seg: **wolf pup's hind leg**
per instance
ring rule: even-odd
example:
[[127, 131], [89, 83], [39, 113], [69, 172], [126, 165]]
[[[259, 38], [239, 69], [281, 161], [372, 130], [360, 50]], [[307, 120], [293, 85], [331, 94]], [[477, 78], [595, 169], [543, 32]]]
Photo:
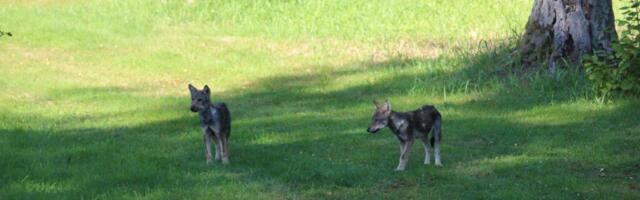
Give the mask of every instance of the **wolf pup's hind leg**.
[[[221, 144], [220, 146], [218, 142], [214, 143], [216, 144], [215, 147], [216, 147], [215, 150], [216, 150], [215, 153], [215, 158], [214, 158], [216, 161], [221, 160], [222, 149]], [[215, 140], [216, 141], [218, 141], [217, 137]]]
[[432, 150], [432, 146], [430, 142], [429, 141], [428, 136], [425, 136], [421, 138], [422, 142], [423, 142], [425, 154], [424, 163], [426, 165], [430, 165], [431, 163], [430, 156], [431, 158], [430, 154]]
[[220, 148], [221, 159], [223, 164], [229, 164], [229, 157], [228, 146], [227, 138], [225, 134], [217, 134], [218, 138], [217, 143]]
[[441, 167], [442, 165], [440, 154], [441, 133], [441, 119], [436, 117], [432, 133], [432, 140], [434, 144], [435, 164], [436, 166]]

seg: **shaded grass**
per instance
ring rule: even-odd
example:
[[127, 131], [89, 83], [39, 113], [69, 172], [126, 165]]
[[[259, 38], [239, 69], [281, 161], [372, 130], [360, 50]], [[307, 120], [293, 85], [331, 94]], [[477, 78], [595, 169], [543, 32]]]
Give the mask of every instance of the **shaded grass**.
[[[635, 198], [639, 196], [638, 121], [640, 100], [630, 98], [604, 104], [597, 102], [583, 78], [569, 71], [550, 76], [543, 73], [515, 76], [505, 68], [513, 42], [503, 34], [512, 28], [505, 21], [517, 19], [516, 25], [522, 27], [530, 3], [515, 1], [491, 1], [497, 8], [480, 7], [482, 1], [429, 1], [412, 6], [403, 2], [370, 3], [358, 1], [348, 5], [341, 1], [305, 2], [216, 2], [185, 5], [180, 1], [161, 3], [118, 1], [96, 1], [55, 4], [36, 4], [7, 3], [0, 7], [8, 27], [19, 36], [0, 39], [0, 92], [0, 172], [0, 198], [14, 199], [123, 198], [171, 199], [175, 198], [202, 199], [214, 197], [229, 199], [384, 199], [399, 198], [422, 199], [431, 197], [446, 199], [479, 198], [521, 199], [526, 198]], [[397, 161], [397, 143], [387, 130], [375, 136], [365, 133], [372, 109], [370, 100], [390, 98], [395, 110], [410, 110], [427, 103], [436, 105], [444, 117], [443, 169], [421, 165], [423, 153], [419, 144], [414, 148], [407, 171], [399, 174], [392, 171]], [[188, 111], [187, 83], [212, 85], [214, 98], [228, 102], [233, 115], [231, 166], [205, 166], [197, 117]], [[455, 17], [457, 6], [471, 8], [469, 12]], [[466, 30], [483, 29], [476, 37], [471, 39]], [[479, 18], [488, 9], [504, 10]], [[417, 49], [436, 53], [413, 53]], [[395, 24], [416, 19], [404, 25]]]

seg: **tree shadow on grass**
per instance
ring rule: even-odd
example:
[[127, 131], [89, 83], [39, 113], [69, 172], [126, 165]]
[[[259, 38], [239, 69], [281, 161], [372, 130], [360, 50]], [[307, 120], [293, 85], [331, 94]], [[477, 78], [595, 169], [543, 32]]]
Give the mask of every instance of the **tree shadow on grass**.
[[[168, 97], [153, 98], [135, 95], [137, 89], [107, 88], [79, 88], [51, 92], [55, 98], [81, 102], [112, 100], [116, 103], [130, 102], [132, 109], [110, 111], [105, 115], [64, 116], [65, 122], [122, 120], [103, 127], [91, 122], [86, 127], [61, 124], [62, 129], [50, 124], [62, 123], [60, 119], [6, 113], [4, 119], [9, 122], [29, 120], [36, 122], [34, 126], [0, 130], [3, 152], [10, 153], [0, 154], [3, 196], [10, 198], [130, 197], [187, 198], [201, 198], [213, 195], [228, 198], [250, 198], [267, 194], [266, 198], [403, 198], [446, 197], [453, 198], [527, 198], [544, 196], [574, 198], [578, 195], [627, 197], [637, 195], [638, 191], [628, 187], [638, 182], [621, 178], [629, 174], [637, 176], [638, 149], [632, 147], [639, 143], [636, 124], [638, 101], [630, 100], [606, 111], [598, 111], [562, 109], [551, 116], [573, 114], [586, 116], [577, 120], [567, 120], [552, 124], [509, 118], [511, 114], [571, 100], [570, 95], [560, 95], [562, 91], [536, 92], [534, 88], [492, 88], [495, 75], [485, 64], [491, 61], [490, 55], [478, 55], [477, 60], [450, 61], [454, 58], [438, 58], [426, 60], [399, 59], [381, 63], [355, 63], [333, 72], [276, 76], [254, 81], [252, 89], [219, 94], [231, 107], [233, 121], [230, 166], [205, 166], [201, 137], [196, 115], [187, 113], [188, 98]], [[449, 91], [448, 95], [465, 94], [464, 85], [471, 86], [472, 92], [484, 92], [479, 98], [461, 102], [442, 101], [444, 105], [437, 105], [443, 112], [445, 122], [443, 152], [444, 168], [422, 166], [422, 146], [416, 143], [407, 172], [394, 173], [398, 152], [395, 139], [386, 131], [381, 135], [370, 135], [364, 131], [369, 120], [370, 102], [374, 98], [411, 96], [414, 91], [426, 101], [444, 98], [440, 90]], [[340, 88], [325, 87], [352, 76], [368, 76], [371, 72], [392, 74], [369, 82], [363, 82]], [[160, 114], [170, 117], [139, 122], [125, 122], [131, 116], [155, 116]], [[460, 62], [466, 65], [456, 70], [434, 67], [449, 62]], [[606, 168], [614, 177], [600, 176], [597, 168]], [[618, 193], [610, 194], [611, 186], [620, 186]], [[552, 100], [539, 96], [557, 94]], [[470, 114], [448, 115], [453, 111]], [[574, 193], [557, 188], [563, 186]], [[144, 105], [150, 102], [161, 107]], [[43, 128], [37, 124], [48, 124]]]
[[[293, 113], [319, 112], [311, 121], [327, 125], [321, 126], [302, 126], [289, 129], [285, 132], [304, 132], [302, 136], [315, 136], [307, 140], [283, 144], [295, 146], [291, 149], [303, 149], [318, 146], [317, 155], [343, 155], [348, 158], [334, 166], [326, 166], [333, 157], [290, 159], [284, 164], [262, 163], [258, 166], [281, 166], [282, 171], [269, 171], [275, 167], [251, 168], [266, 177], [277, 177], [284, 182], [309, 192], [314, 187], [356, 188], [381, 195], [379, 185], [392, 179], [414, 182], [411, 188], [421, 188], [417, 185], [430, 185], [429, 178], [422, 179], [395, 175], [389, 171], [396, 163], [397, 147], [392, 137], [385, 136], [384, 140], [363, 135], [369, 116], [357, 111], [357, 116], [328, 116], [321, 113], [368, 105], [371, 99], [393, 96], [409, 96], [417, 83], [422, 83], [424, 88], [435, 87], [450, 91], [449, 95], [464, 94], [463, 85], [471, 83], [474, 91], [484, 93], [479, 98], [464, 102], [444, 102], [443, 108], [445, 119], [445, 159], [453, 169], [434, 169], [426, 174], [435, 180], [442, 178], [446, 186], [432, 189], [436, 191], [463, 182], [477, 189], [494, 184], [493, 188], [510, 188], [522, 193], [522, 197], [539, 197], [543, 192], [550, 197], [575, 197], [579, 195], [610, 197], [606, 189], [598, 189], [597, 184], [578, 184], [574, 182], [589, 181], [621, 186], [629, 182], [621, 179], [610, 180], [591, 177], [597, 163], [619, 171], [622, 166], [635, 166], [638, 161], [631, 156], [638, 152], [627, 148], [620, 150], [619, 158], [607, 157], [614, 151], [616, 142], [621, 137], [610, 129], [626, 130], [634, 127], [633, 122], [626, 119], [639, 115], [638, 111], [628, 111], [638, 105], [638, 101], [633, 99], [608, 110], [593, 111], [588, 109], [558, 108], [547, 113], [532, 113], [522, 117], [536, 118], [555, 117], [560, 121], [537, 120], [541, 122], [509, 118], [516, 114], [559, 104], [569, 103], [576, 97], [565, 91], [566, 84], [573, 82], [552, 77], [510, 77], [494, 67], [487, 67], [485, 63], [491, 63], [490, 53], [463, 62], [468, 65], [452, 71], [434, 69], [416, 73], [402, 73], [413, 68], [435, 65], [443, 58], [428, 60], [393, 60], [383, 63], [357, 63], [352, 65], [366, 65], [360, 68], [349, 68], [332, 73], [309, 74], [271, 77], [256, 81], [254, 91], [243, 91], [231, 95], [229, 102], [243, 102], [250, 98], [249, 104], [254, 104], [269, 111], [263, 115], [251, 112], [254, 117], [275, 118]], [[336, 90], [314, 91], [308, 89], [326, 83], [328, 77], [335, 80], [356, 74], [366, 74], [372, 71], [395, 73], [371, 82]], [[472, 197], [476, 194], [490, 198], [510, 197], [515, 194], [491, 193], [457, 188], [467, 193], [447, 194], [441, 192], [435, 196]], [[527, 78], [549, 80], [544, 86], [527, 85]], [[411, 169], [420, 168], [421, 156], [413, 154]], [[628, 187], [617, 195], [625, 196], [638, 195], [637, 191]], [[447, 117], [447, 111], [469, 112], [469, 116]], [[565, 194], [558, 190], [549, 193], [557, 185], [565, 185], [564, 189], [579, 191]], [[425, 101], [443, 96], [426, 89]], [[473, 164], [484, 165], [489, 172], [473, 171]], [[484, 178], [483, 173], [496, 173], [507, 178], [498, 177]], [[304, 165], [298, 174], [290, 168], [298, 164]], [[425, 177], [424, 171], [407, 172], [418, 177]], [[244, 149], [263, 149], [262, 145], [247, 145]], [[565, 115], [578, 115], [580, 119], [572, 120], [564, 119]], [[325, 130], [340, 126], [333, 122], [344, 125], [335, 132]], [[611, 143], [595, 150], [590, 148], [604, 143]], [[516, 84], [508, 85], [509, 78], [515, 78]], [[323, 149], [328, 144], [341, 144], [334, 147]], [[339, 172], [326, 172], [323, 168], [331, 168]], [[258, 127], [264, 125], [259, 123], [245, 125]], [[637, 138], [632, 140], [629, 144], [638, 144]], [[541, 175], [546, 181], [535, 181]], [[284, 155], [296, 155], [294, 150]], [[540, 165], [529, 171], [530, 165]], [[512, 181], [524, 181], [512, 186]], [[492, 88], [496, 82], [502, 87]], [[316, 140], [317, 134], [326, 135]], [[267, 149], [280, 149], [270, 145]], [[413, 193], [400, 195], [411, 197]], [[352, 160], [360, 158], [362, 163]], [[304, 160], [315, 160], [308, 163]], [[342, 194], [346, 196], [357, 194]]]

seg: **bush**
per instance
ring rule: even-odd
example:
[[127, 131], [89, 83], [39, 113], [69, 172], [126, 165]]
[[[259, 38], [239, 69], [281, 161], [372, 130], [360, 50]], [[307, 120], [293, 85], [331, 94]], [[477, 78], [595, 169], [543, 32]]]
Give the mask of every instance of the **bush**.
[[640, 2], [633, 0], [630, 6], [625, 6], [621, 8], [623, 16], [623, 20], [618, 20], [618, 24], [625, 27], [621, 34], [621, 38], [617, 41], [613, 42], [612, 47], [615, 53], [603, 56], [597, 53], [589, 56], [585, 56], [583, 63], [587, 77], [593, 84], [598, 93], [604, 96], [609, 96], [617, 93], [625, 95], [635, 95], [640, 94], [640, 43], [639, 39], [640, 29], [640, 18], [638, 14], [640, 10]]

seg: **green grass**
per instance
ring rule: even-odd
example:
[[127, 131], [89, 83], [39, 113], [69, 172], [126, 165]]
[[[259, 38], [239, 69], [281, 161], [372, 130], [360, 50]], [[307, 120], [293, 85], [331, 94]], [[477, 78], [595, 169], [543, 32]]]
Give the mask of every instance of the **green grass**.
[[[362, 1], [199, 1], [189, 6], [182, 1], [15, 1], [0, 0], [0, 30], [13, 32], [14, 36], [0, 38], [0, 199], [401, 199], [636, 199], [640, 197], [640, 125], [640, 99], [626, 98], [604, 101], [591, 91], [589, 83], [580, 75], [568, 70], [550, 76], [545, 72], [517, 75], [505, 69], [516, 34], [524, 28], [531, 6], [531, 1], [500, 0]], [[387, 129], [376, 136], [365, 132], [373, 110], [371, 100], [389, 98], [395, 110], [402, 111], [414, 109], [424, 104], [434, 104], [443, 114], [443, 168], [422, 165], [422, 146], [415, 145], [406, 172], [394, 172], [398, 155], [397, 141]], [[212, 86], [213, 98], [227, 102], [232, 112], [231, 165], [206, 166], [197, 116], [189, 111], [188, 83]]]

